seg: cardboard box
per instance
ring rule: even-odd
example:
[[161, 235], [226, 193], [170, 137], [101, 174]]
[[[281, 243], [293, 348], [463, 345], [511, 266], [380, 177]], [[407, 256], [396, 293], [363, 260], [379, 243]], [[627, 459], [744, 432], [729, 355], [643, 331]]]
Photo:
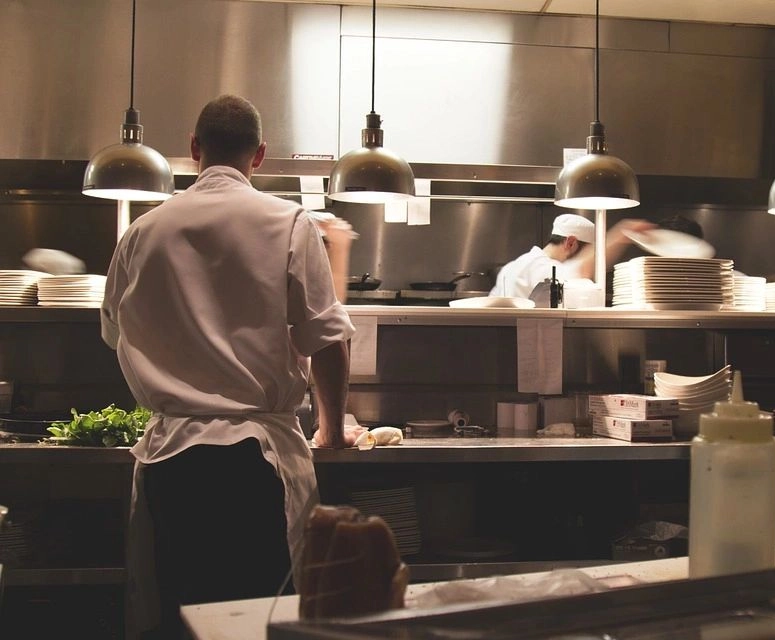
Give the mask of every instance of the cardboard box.
[[678, 399], [674, 398], [660, 397], [636, 394], [608, 394], [606, 395], [590, 395], [589, 400], [589, 410], [590, 414], [599, 416], [604, 415], [642, 420], [648, 419], [677, 417], [679, 413]]
[[629, 441], [669, 440], [673, 438], [673, 428], [671, 419], [655, 419], [639, 420], [609, 416], [593, 416], [593, 435], [608, 437]]

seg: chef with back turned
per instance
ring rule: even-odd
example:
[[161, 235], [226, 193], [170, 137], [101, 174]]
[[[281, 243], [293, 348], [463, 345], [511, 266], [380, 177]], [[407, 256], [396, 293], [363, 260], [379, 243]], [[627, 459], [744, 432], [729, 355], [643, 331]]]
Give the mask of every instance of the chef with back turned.
[[[554, 271], [557, 280], [561, 282], [581, 278], [591, 279], [594, 275], [595, 243], [595, 224], [579, 214], [562, 213], [554, 219], [549, 239], [543, 247], [533, 246], [531, 250], [503, 266], [496, 277], [496, 282], [489, 295], [529, 299], [537, 285], [552, 277]], [[653, 228], [653, 224], [644, 220], [622, 219], [607, 232], [605, 249], [607, 264], [612, 264], [620, 258], [631, 241], [623, 232], [627, 229], [637, 231]]]
[[318, 447], [341, 448], [352, 445], [362, 429], [343, 427], [349, 364], [347, 341], [355, 330], [337, 296], [321, 234], [310, 214], [297, 204], [257, 191], [248, 180], [265, 155], [259, 112], [246, 99], [225, 94], [203, 107], [190, 142], [191, 155], [200, 171], [194, 185], [138, 218], [117, 244], [109, 269], [102, 312], [102, 336], [116, 350], [123, 374], [137, 402], [154, 411], [143, 437], [132, 450], [136, 459], [128, 541], [128, 638], [181, 638], [180, 605], [271, 596], [281, 588], [297, 555], [307, 514], [319, 499], [310, 449], [295, 414], [313, 374], [318, 402], [319, 428], [313, 437]]

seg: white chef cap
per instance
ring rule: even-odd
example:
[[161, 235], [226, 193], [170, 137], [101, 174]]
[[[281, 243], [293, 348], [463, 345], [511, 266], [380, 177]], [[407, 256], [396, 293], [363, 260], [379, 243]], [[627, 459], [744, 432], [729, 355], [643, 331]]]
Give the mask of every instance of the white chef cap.
[[564, 237], [574, 236], [580, 241], [588, 243], [594, 243], [595, 235], [595, 227], [594, 223], [580, 215], [574, 214], [561, 214], [555, 218], [552, 229], [551, 234]]

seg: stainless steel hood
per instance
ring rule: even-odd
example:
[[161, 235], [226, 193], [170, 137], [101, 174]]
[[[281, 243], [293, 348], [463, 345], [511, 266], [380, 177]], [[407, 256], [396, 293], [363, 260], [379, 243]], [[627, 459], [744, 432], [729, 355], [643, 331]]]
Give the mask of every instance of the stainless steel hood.
[[[385, 7], [378, 12], [376, 102], [384, 119], [385, 144], [413, 164], [474, 166], [456, 179], [468, 181], [480, 165], [559, 167], [564, 147], [582, 148], [592, 113], [594, 20], [578, 16]], [[335, 158], [359, 145], [363, 118], [369, 107], [370, 16], [367, 7], [232, 0], [142, 0], [138, 5], [135, 103], [144, 124], [146, 142], [169, 158], [185, 157], [190, 133], [201, 105], [222, 91], [249, 96], [261, 109], [270, 158], [290, 158], [300, 155]], [[605, 18], [601, 22], [601, 116], [606, 125], [611, 152], [626, 160], [638, 174], [754, 179], [775, 177], [772, 75], [775, 29]], [[90, 0], [26, 0], [0, 4], [0, 39], [5, 53], [0, 71], [1, 158], [83, 160], [115, 141], [128, 97], [130, 24], [124, 3], [113, 0], [96, 5]]]

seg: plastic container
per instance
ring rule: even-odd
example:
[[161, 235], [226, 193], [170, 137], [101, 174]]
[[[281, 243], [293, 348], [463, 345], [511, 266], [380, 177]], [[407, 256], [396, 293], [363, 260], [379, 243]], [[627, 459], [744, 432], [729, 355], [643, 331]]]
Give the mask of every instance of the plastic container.
[[744, 401], [740, 371], [735, 371], [730, 401], [716, 403], [712, 414], [701, 414], [698, 435], [694, 437], [691, 446], [690, 513], [689, 520], [689, 577], [695, 578], [775, 568], [775, 444], [772, 415], [761, 411], [756, 403]]

